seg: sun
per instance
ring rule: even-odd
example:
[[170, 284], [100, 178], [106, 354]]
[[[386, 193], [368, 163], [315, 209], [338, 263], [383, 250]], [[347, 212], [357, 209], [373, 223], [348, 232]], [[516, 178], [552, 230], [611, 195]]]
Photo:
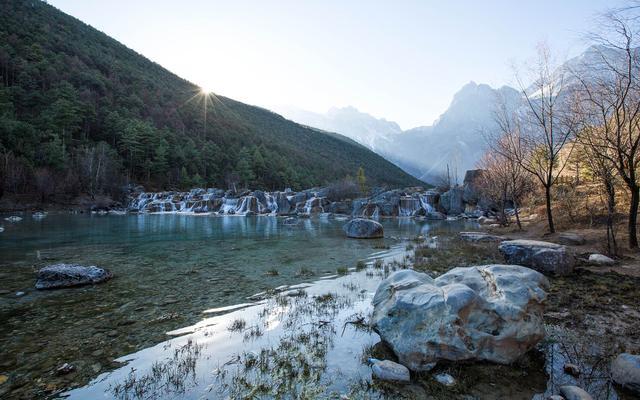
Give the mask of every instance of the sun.
[[203, 94], [208, 95], [213, 93], [213, 88], [212, 90], [209, 86], [203, 85], [201, 85], [200, 88], [200, 92]]

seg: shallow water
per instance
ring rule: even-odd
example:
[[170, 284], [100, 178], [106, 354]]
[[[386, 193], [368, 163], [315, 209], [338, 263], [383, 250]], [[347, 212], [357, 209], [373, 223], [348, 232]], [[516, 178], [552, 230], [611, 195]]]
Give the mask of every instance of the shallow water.
[[[552, 324], [547, 326], [547, 339], [513, 366], [478, 363], [439, 364], [435, 371], [452, 374], [458, 383], [450, 389], [436, 382], [431, 373], [413, 374], [411, 385], [396, 385], [372, 380], [367, 357], [394, 358], [366, 324], [371, 311], [371, 299], [379, 282], [393, 270], [410, 266], [413, 245], [431, 247], [430, 261], [420, 266], [434, 276], [442, 272], [442, 260], [491, 262], [492, 245], [471, 245], [455, 239], [457, 231], [473, 229], [475, 224], [462, 221], [423, 222], [405, 218], [382, 220], [386, 238], [374, 240], [346, 240], [341, 230], [344, 221], [315, 217], [288, 227], [280, 217], [221, 217], [197, 215], [144, 215], [119, 216], [51, 215], [39, 221], [27, 217], [21, 223], [4, 223], [6, 230], [0, 236], [0, 376], [9, 379], [0, 385], [0, 397], [5, 398], [150, 399], [284, 398], [415, 399], [543, 399], [556, 392], [561, 384], [579, 384], [597, 399], [611, 400], [632, 398], [617, 393], [608, 378], [606, 343], [581, 340], [581, 334]], [[117, 277], [103, 285], [51, 291], [33, 290], [36, 268], [56, 262], [73, 262], [103, 266], [113, 271]], [[584, 373], [577, 379], [562, 372], [565, 361], [579, 365]], [[66, 362], [76, 367], [70, 374], [58, 375], [55, 370]]]
[[[205, 310], [248, 302], [247, 297], [262, 291], [313, 280], [346, 267], [353, 267], [361, 258], [390, 255], [389, 247], [419, 235], [446, 234], [459, 231], [465, 224], [460, 222], [420, 222], [410, 219], [383, 220], [385, 239], [362, 241], [345, 239], [341, 229], [344, 222], [326, 218], [301, 219], [297, 226], [284, 225], [282, 217], [223, 217], [175, 214], [110, 216], [53, 214], [37, 221], [25, 213], [23, 221], [16, 223], [3, 222], [5, 230], [0, 236], [0, 291], [0, 374], [8, 377], [8, 382], [0, 386], [0, 394], [23, 396], [56, 392], [66, 387], [80, 384], [119, 365], [114, 359], [159, 343], [167, 338], [166, 333], [198, 322]], [[101, 285], [51, 291], [35, 291], [33, 287], [37, 268], [57, 262], [68, 262], [105, 267], [114, 272], [116, 278]], [[65, 362], [75, 366], [76, 372], [58, 377], [54, 370]]]

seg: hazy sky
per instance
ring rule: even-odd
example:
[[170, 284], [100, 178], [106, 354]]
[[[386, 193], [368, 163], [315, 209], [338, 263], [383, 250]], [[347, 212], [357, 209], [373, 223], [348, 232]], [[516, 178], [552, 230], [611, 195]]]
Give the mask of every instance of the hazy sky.
[[49, 0], [51, 4], [95, 27], [177, 74], [218, 94], [267, 108], [292, 106], [322, 113], [332, 106], [352, 105], [365, 112], [397, 122], [405, 129], [430, 123], [446, 109], [454, 93], [471, 80], [496, 86], [512, 83], [512, 64], [532, 57], [536, 43], [546, 40], [561, 57], [573, 56], [586, 48], [582, 33], [592, 28], [595, 14], [621, 2], [617, 0], [556, 0], [516, 1], [512, 0], [464, 1], [320, 1], [164, 0]]

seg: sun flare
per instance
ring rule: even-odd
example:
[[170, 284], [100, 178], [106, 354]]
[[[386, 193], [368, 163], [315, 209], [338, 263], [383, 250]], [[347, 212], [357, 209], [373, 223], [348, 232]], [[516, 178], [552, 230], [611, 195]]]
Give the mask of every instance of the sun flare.
[[204, 94], [208, 95], [213, 93], [213, 91], [210, 87], [206, 86], [200, 86], [200, 91], [203, 95]]

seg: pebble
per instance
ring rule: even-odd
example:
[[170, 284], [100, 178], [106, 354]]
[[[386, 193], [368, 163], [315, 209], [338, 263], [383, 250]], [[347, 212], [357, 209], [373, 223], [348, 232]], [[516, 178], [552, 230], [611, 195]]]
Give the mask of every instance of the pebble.
[[26, 293], [22, 291], [19, 291], [14, 294], [18, 297], [21, 297], [25, 295], [26, 295]]
[[95, 351], [90, 354], [94, 357], [99, 357], [103, 355], [104, 354], [103, 350], [99, 349]]
[[369, 361], [372, 365], [372, 371], [374, 376], [379, 379], [389, 381], [410, 382], [410, 374], [409, 369], [402, 365], [389, 360], [378, 360], [370, 357]]
[[64, 364], [57, 368], [56, 373], [58, 375], [65, 375], [75, 371], [75, 367], [73, 365], [66, 363], [64, 363]]
[[566, 363], [563, 368], [565, 373], [566, 373], [575, 377], [579, 376], [581, 372], [580, 368], [576, 365], [571, 363]]
[[118, 336], [118, 331], [114, 330], [107, 332], [107, 336], [111, 337], [115, 337]]
[[445, 373], [441, 373], [441, 374], [434, 375], [434, 379], [441, 384], [445, 385], [446, 386], [451, 386], [455, 385], [456, 382], [454, 378], [450, 375]]

